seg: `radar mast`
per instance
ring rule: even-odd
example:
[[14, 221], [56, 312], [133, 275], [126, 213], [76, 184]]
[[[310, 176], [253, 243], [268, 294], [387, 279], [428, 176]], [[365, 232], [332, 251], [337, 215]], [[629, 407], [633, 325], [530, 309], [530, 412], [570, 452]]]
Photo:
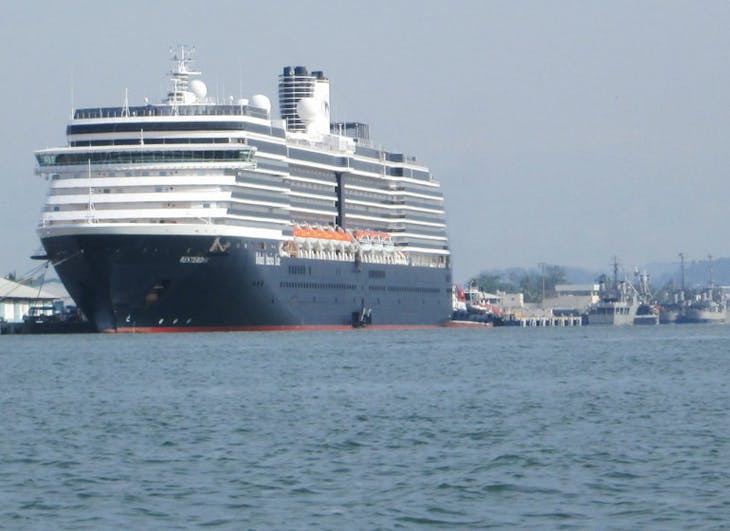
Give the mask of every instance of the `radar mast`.
[[169, 72], [170, 78], [170, 90], [167, 95], [166, 103], [175, 107], [180, 104], [188, 104], [195, 102], [196, 96], [190, 86], [191, 81], [189, 77], [201, 75], [201, 72], [192, 69], [193, 57], [195, 53], [195, 48], [187, 45], [180, 45], [170, 49], [171, 60], [174, 65], [173, 69]]

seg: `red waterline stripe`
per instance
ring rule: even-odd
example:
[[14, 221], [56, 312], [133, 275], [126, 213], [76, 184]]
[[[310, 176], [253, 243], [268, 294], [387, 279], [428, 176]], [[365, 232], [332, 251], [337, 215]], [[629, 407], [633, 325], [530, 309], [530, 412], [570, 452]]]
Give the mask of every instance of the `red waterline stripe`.
[[[342, 330], [353, 329], [352, 325], [268, 325], [246, 326], [198, 326], [176, 327], [119, 327], [116, 329], [107, 329], [102, 331], [106, 333], [142, 333], [195, 332], [214, 332], [237, 331], [281, 331], [304, 330]], [[387, 324], [379, 325], [368, 325], [363, 328], [386, 329], [410, 329], [433, 328], [439, 327], [444, 325], [407, 325]]]

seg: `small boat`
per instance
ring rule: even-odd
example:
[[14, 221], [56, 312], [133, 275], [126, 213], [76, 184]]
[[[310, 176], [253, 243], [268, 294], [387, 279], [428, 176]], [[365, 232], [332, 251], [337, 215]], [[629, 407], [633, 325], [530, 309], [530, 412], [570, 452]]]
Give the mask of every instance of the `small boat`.
[[14, 333], [27, 334], [55, 334], [78, 333], [93, 333], [97, 331], [92, 324], [84, 318], [80, 311], [74, 307], [68, 307], [59, 312], [54, 306], [31, 306], [28, 315], [24, 316], [22, 324]]

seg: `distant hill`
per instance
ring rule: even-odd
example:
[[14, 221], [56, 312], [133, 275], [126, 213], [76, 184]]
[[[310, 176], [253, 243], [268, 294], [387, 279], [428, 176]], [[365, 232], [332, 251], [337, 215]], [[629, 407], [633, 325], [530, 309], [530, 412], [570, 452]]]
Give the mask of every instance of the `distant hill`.
[[[681, 283], [680, 262], [668, 263], [655, 262], [649, 264], [644, 268], [649, 275], [651, 285], [657, 287], [663, 286], [673, 280], [678, 287]], [[685, 283], [688, 288], [704, 286], [709, 282], [709, 260], [685, 261]], [[572, 266], [559, 266], [564, 270], [567, 283], [578, 284], [584, 284], [593, 283], [602, 274], [612, 275], [612, 271], [608, 267], [604, 270], [598, 271]], [[712, 263], [713, 275], [713, 282], [718, 285], [730, 286], [730, 258], [715, 258]], [[506, 283], [527, 273], [540, 272], [537, 267], [527, 268], [514, 267], [510, 268], [486, 270], [482, 273], [497, 275]], [[624, 272], [630, 280], [633, 276], [633, 270], [629, 270]]]
[[[652, 284], [656, 286], [662, 286], [673, 280], [678, 287], [681, 283], [680, 262], [670, 263], [654, 263], [647, 265], [646, 269], [650, 276]], [[700, 260], [696, 261], [685, 261], [685, 282], [687, 287], [699, 287], [708, 284], [709, 280], [709, 273], [710, 265], [709, 260]], [[712, 262], [712, 268], [713, 284], [730, 286], [730, 258], [715, 258]]]

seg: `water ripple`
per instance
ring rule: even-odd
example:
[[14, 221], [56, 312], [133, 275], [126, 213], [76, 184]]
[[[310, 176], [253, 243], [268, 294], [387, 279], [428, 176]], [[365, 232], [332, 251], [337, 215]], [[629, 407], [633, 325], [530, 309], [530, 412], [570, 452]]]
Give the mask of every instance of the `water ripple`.
[[0, 446], [0, 528], [102, 529], [107, 528], [398, 528], [721, 528], [730, 520], [730, 393], [729, 327], [690, 327], [637, 330], [577, 329], [573, 330], [397, 331], [368, 331], [352, 341], [353, 333], [219, 334], [144, 336], [30, 337], [1, 337], [0, 408], [5, 421]]

